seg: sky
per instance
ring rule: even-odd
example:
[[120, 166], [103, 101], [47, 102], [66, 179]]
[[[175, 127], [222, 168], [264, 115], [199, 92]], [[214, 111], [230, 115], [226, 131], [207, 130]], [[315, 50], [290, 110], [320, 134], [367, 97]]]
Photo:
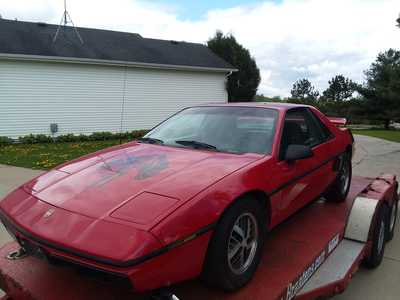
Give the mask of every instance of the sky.
[[[307, 77], [320, 92], [326, 88], [330, 79], [337, 74], [342, 74], [361, 84], [365, 79], [363, 71], [367, 69], [379, 53], [390, 48], [400, 49], [400, 28], [395, 26], [395, 21], [400, 12], [400, 0], [248, 0], [213, 0], [194, 1], [170, 0], [67, 0], [68, 10], [76, 26], [135, 32], [145, 37], [204, 43], [220, 29], [225, 33], [232, 33], [240, 44], [249, 49], [260, 69], [262, 79], [258, 92], [268, 96], [288, 96], [294, 81]], [[41, 21], [49, 23], [59, 23], [63, 10], [63, 0], [0, 0], [0, 13], [3, 18], [27, 21]]]

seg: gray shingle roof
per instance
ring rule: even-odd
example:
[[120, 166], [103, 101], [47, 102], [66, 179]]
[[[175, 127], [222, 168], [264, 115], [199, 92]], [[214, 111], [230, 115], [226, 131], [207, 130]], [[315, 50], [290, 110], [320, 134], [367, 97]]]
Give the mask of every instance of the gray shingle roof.
[[216, 55], [205, 46], [201, 44], [144, 38], [138, 34], [86, 28], [77, 28], [84, 42], [82, 45], [72, 26], [62, 27], [54, 44], [53, 39], [59, 25], [16, 21], [0, 19], [0, 53], [7, 54], [17, 54], [54, 57], [89, 59], [162, 65], [185, 66], [218, 69], [235, 69], [232, 66]]

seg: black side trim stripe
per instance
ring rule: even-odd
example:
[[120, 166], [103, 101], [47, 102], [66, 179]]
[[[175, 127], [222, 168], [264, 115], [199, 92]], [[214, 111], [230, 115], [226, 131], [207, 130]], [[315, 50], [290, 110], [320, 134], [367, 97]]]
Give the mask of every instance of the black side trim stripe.
[[203, 227], [192, 234], [184, 238], [167, 245], [152, 252], [143, 256], [133, 259], [125, 261], [121, 261], [99, 257], [94, 255], [87, 254], [79, 251], [73, 250], [63, 246], [52, 243], [40, 238], [35, 236], [23, 229], [13, 224], [11, 220], [0, 209], [0, 219], [7, 229], [13, 232], [17, 232], [26, 237], [30, 239], [40, 245], [73, 255], [77, 257], [87, 259], [99, 263], [115, 267], [129, 267], [137, 265], [167, 252], [186, 243], [211, 230], [216, 226], [216, 222]]
[[270, 196], [286, 188], [294, 183], [299, 180], [311, 174], [330, 162], [336, 159], [345, 152], [342, 152], [338, 154], [334, 156], [333, 156], [326, 160], [322, 162], [322, 163], [308, 171], [301, 175], [297, 176], [278, 187], [272, 190], [269, 194]]

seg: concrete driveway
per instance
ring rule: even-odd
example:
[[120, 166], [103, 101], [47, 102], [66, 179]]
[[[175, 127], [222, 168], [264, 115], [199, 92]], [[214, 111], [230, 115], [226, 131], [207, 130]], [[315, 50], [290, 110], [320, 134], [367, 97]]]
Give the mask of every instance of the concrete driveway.
[[[387, 244], [385, 255], [382, 265], [376, 270], [367, 270], [363, 268], [357, 272], [348, 289], [342, 294], [335, 297], [334, 300], [396, 300], [400, 299], [400, 222], [397, 227], [397, 232], [393, 241]], [[353, 174], [357, 175], [374, 177], [382, 173], [393, 173], [400, 176], [400, 143], [395, 143], [375, 138], [363, 136], [355, 136], [356, 142], [356, 152], [353, 159]], [[0, 199], [17, 186], [40, 174], [42, 172], [28, 169], [0, 165]], [[9, 236], [0, 224], [0, 246], [11, 240]]]
[[[41, 171], [33, 170], [29, 169], [14, 167], [10, 166], [0, 165], [0, 200], [7, 194], [20, 185], [29, 180], [37, 176], [43, 172]], [[0, 222], [0, 246], [7, 242], [11, 240], [11, 238], [5, 230], [2, 224]]]
[[[344, 293], [335, 297], [334, 300], [396, 300], [400, 299], [400, 222], [397, 224], [395, 237], [391, 242], [386, 245], [385, 256], [381, 266], [374, 270], [369, 270], [362, 268], [356, 273], [349, 286]], [[400, 143], [391, 142], [376, 138], [364, 136], [355, 136], [356, 142], [356, 151], [353, 160], [353, 173], [357, 175], [374, 177], [380, 173], [390, 173], [395, 174], [400, 178]]]
[[353, 174], [363, 176], [368, 176], [373, 177], [383, 172], [395, 174], [400, 177], [400, 143], [397, 143], [371, 137], [358, 135], [359, 136], [355, 136], [356, 144], [356, 150], [353, 159]]

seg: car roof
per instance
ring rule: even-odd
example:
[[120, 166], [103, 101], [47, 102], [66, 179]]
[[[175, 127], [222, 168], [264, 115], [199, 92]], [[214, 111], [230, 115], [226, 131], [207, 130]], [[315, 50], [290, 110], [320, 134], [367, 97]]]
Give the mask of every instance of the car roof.
[[237, 102], [233, 103], [210, 103], [201, 105], [193, 106], [195, 107], [210, 106], [231, 107], [252, 107], [276, 109], [276, 110], [285, 111], [291, 108], [300, 107], [309, 107], [308, 105], [300, 104], [288, 103], [280, 102], [282, 103], [274, 102]]

